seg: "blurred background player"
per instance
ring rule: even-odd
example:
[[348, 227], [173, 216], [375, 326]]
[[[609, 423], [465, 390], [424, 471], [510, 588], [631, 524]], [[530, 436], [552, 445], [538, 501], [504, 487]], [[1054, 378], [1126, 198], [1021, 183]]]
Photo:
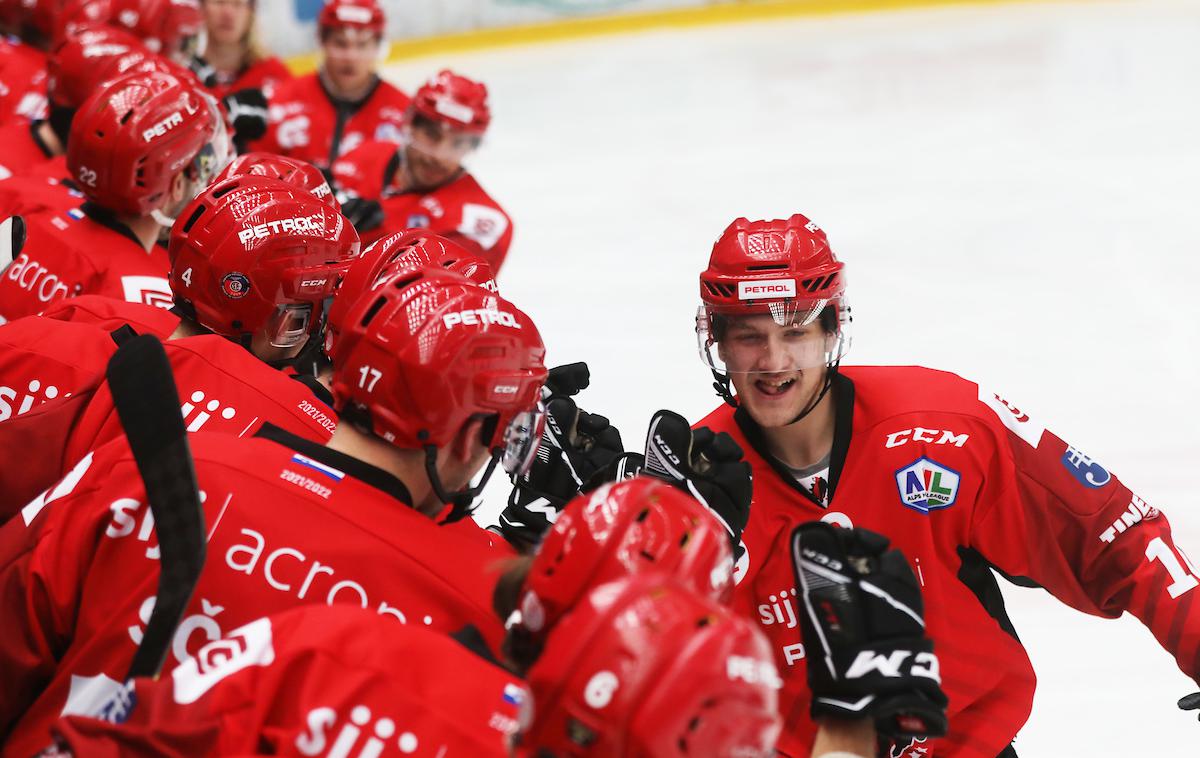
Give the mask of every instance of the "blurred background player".
[[62, 8], [56, 28], [57, 41], [73, 35], [85, 28], [108, 25], [126, 29], [141, 40], [147, 49], [185, 67], [199, 51], [204, 35], [203, 19], [197, 0], [68, 0]]
[[82, 294], [97, 293], [132, 301], [169, 306], [172, 296], [164, 278], [169, 267], [165, 251], [155, 244], [163, 228], [172, 226], [175, 214], [228, 163], [229, 144], [215, 101], [194, 82], [165, 72], [131, 74], [112, 82], [85, 101], [73, 119], [67, 154], [68, 170], [88, 200], [79, 210], [58, 214], [48, 211], [25, 218], [29, 236], [21, 254], [0, 276], [0, 318], [6, 320], [39, 313], [54, 302]]
[[[532, 321], [511, 304], [457, 274], [441, 269], [398, 269], [353, 308], [334, 350], [334, 396], [341, 422], [325, 447], [270, 426], [251, 438], [196, 434], [189, 438], [211, 532], [208, 562], [189, 610], [231, 630], [261, 616], [306, 603], [350, 604], [446, 633], [473, 623], [491, 645], [499, 644], [502, 630], [489, 607], [495, 559], [512, 553], [471, 522], [461, 527], [439, 525], [431, 516], [473, 491], [471, 477], [494, 460], [513, 473], [529, 465], [541, 426], [536, 402], [545, 376], [542, 341]], [[104, 531], [114, 518], [111, 503], [141, 491], [140, 477], [120, 440], [81, 461], [64, 486], [3, 527], [0, 590], [4, 622], [19, 625], [0, 647], [0, 668], [7, 676], [0, 700], [0, 730], [17, 721], [5, 750], [32, 754], [47, 742], [50, 727], [69, 699], [80, 709], [104, 700], [115, 687], [137, 644], [127, 628], [136, 627], [155, 586], [153, 566], [137, 529], [69, 547], [59, 541]], [[169, 669], [200, 646], [186, 634], [178, 637]], [[119, 515], [121, 523], [140, 524], [148, 512], [141, 505]], [[42, 572], [44, 550], [72, 558]], [[72, 686], [89, 696], [72, 699]], [[51, 662], [43, 653], [62, 650]], [[74, 526], [60, 529], [62, 517]], [[25, 610], [43, 607], [48, 615]]]
[[277, 86], [292, 79], [291, 72], [282, 61], [263, 48], [257, 33], [257, 0], [201, 0], [200, 6], [203, 14], [206, 32], [203, 62], [211, 70], [213, 77], [209, 87], [219, 99], [244, 89], [256, 89], [269, 99]]
[[786, 685], [781, 704], [786, 724], [779, 751], [802, 756], [813, 732], [805, 668], [821, 663], [794, 643], [795, 602], [791, 561], [780, 549], [780, 535], [802, 522], [818, 519], [884, 533], [917, 566], [928, 605], [928, 633], [938, 647], [943, 685], [950, 702], [948, 735], [921, 747], [937, 756], [1015, 755], [1011, 741], [1030, 714], [1035, 681], [1029, 658], [1008, 618], [991, 567], [1025, 585], [1035, 583], [1076, 609], [1111, 618], [1129, 612], [1141, 620], [1190, 677], [1200, 677], [1200, 623], [1189, 594], [1199, 583], [1185, 571], [1166, 519], [1087, 455], [1063, 441], [1000, 396], [956, 375], [915, 367], [839, 367], [850, 341], [845, 269], [819, 226], [798, 213], [785, 221], [734, 220], [716, 242], [700, 281], [701, 306], [696, 319], [698, 347], [726, 403], [700, 422], [730, 435], [741, 445], [754, 472], [754, 498], [743, 539], [746, 550], [735, 600], [747, 614], [757, 615], [773, 642]]
[[507, 255], [512, 239], [512, 220], [463, 166], [463, 161], [478, 148], [492, 120], [486, 85], [444, 69], [417, 90], [408, 112], [402, 147], [385, 140], [367, 141], [335, 161], [332, 170], [337, 187], [361, 199], [347, 202], [347, 214], [368, 241], [405, 228], [425, 227], [438, 234], [454, 239], [487, 259], [497, 274]]
[[317, 23], [323, 60], [318, 71], [278, 86], [270, 99], [270, 124], [266, 135], [254, 148], [306, 160], [326, 170], [339, 156], [367, 140], [400, 141], [410, 97], [378, 76], [377, 71], [385, 25], [384, 11], [374, 0], [330, 0], [321, 10]]

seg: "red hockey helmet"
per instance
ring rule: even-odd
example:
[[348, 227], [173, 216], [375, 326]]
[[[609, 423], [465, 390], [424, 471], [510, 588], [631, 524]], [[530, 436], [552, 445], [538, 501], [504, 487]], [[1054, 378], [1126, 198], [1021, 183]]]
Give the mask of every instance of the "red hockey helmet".
[[15, 16], [19, 25], [23, 25], [27, 31], [32, 31], [42, 40], [42, 44], [48, 41], [52, 44], [61, 25], [64, 11], [64, 0], [19, 0], [20, 10]]
[[273, 347], [288, 348], [301, 344], [320, 328], [320, 308], [359, 251], [359, 236], [341, 214], [304, 190], [280, 180], [261, 176], [243, 176], [211, 185], [186, 207], [171, 232], [168, 251], [172, 264], [169, 280], [178, 305], [201, 325], [214, 332], [246, 344], [255, 334], [266, 331]]
[[245, 175], [264, 176], [279, 179], [308, 192], [334, 209], [340, 211], [340, 206], [325, 177], [314, 165], [302, 160], [265, 152], [249, 152], [235, 157], [217, 177], [214, 183]]
[[147, 52], [140, 40], [129, 32], [113, 27], [96, 27], [83, 30], [70, 36], [57, 47], [49, 57], [47, 65], [47, 95], [51, 104], [65, 108], [76, 109], [103, 84], [128, 72], [130, 66], [143, 60]]
[[782, 686], [768, 641], [752, 622], [700, 597], [663, 575], [643, 574], [598, 587], [552, 631], [541, 657], [527, 675], [536, 706], [534, 725], [522, 741], [534, 755], [541, 751], [560, 756], [625, 756], [629, 758], [669, 758], [673, 756], [772, 756], [781, 725], [778, 708], [778, 689]]
[[[835, 257], [823, 230], [804, 216], [797, 213], [786, 220], [750, 221], [742, 217], [734, 221], [715, 242], [707, 269], [700, 275], [701, 305], [696, 322], [699, 350], [706, 364], [718, 372], [752, 373], [758, 371], [804, 370], [837, 363], [849, 348], [849, 309], [844, 299], [845, 285], [844, 265]], [[767, 316], [778, 325], [801, 328], [818, 322], [826, 334], [807, 339], [800, 335], [785, 344], [788, 366], [777, 362], [759, 370], [753, 358], [761, 352], [756, 345], [744, 345], [736, 339], [724, 339], [732, 318]]]
[[321, 9], [318, 18], [318, 28], [321, 34], [330, 29], [346, 28], [365, 31], [377, 36], [383, 36], [386, 23], [385, 14], [379, 4], [374, 0], [328, 0]]
[[126, 29], [139, 38], [148, 49], [181, 62], [198, 53], [202, 45], [204, 22], [200, 7], [196, 0], [69, 0], [62, 12], [61, 32], [68, 37], [84, 27], [106, 24]]
[[491, 117], [488, 101], [488, 91], [486, 85], [446, 69], [441, 71], [418, 89], [413, 98], [411, 107], [414, 113], [463, 131], [481, 136], [488, 128]]
[[498, 292], [490, 264], [449, 239], [433, 234], [425, 229], [412, 229], [389, 235], [371, 244], [353, 264], [339, 286], [329, 312], [325, 349], [326, 354], [332, 357], [339, 330], [345, 325], [352, 306], [369, 290], [373, 289], [398, 268], [439, 267], [456, 272], [493, 293]]
[[85, 194], [96, 203], [117, 213], [142, 216], [161, 209], [168, 198], [168, 192], [175, 177], [184, 170], [195, 183], [205, 183], [222, 168], [220, 152], [225, 148], [213, 141], [219, 134], [219, 117], [213, 100], [197, 86], [166, 73], [131, 73], [110, 83], [83, 102], [73, 119], [67, 154], [67, 166]]
[[[485, 432], [485, 445], [510, 474], [526, 470], [536, 450], [544, 418], [538, 399], [547, 374], [544, 362], [545, 347], [532, 320], [512, 304], [453, 271], [428, 267], [394, 269], [387, 278], [359, 297], [338, 326], [332, 387], [337, 411], [399, 448], [433, 450], [450, 442], [473, 417], [493, 418]], [[431, 473], [430, 479], [443, 502], [450, 501]]]
[[641, 476], [602, 486], [590, 494], [578, 496], [566, 506], [543, 541], [529, 569], [517, 604], [522, 614], [519, 626], [540, 639], [594, 586], [627, 576], [652, 571], [671, 575], [684, 586], [702, 596], [727, 603], [732, 592], [732, 556], [727, 532], [704, 506], [690, 496], [657, 479]]

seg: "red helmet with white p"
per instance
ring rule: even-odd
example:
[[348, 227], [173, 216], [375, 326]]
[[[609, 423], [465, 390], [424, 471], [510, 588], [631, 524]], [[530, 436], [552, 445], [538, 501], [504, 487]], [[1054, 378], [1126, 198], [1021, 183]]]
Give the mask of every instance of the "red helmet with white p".
[[51, 105], [72, 110], [77, 108], [104, 83], [127, 73], [130, 64], [141, 60], [148, 51], [137, 37], [125, 30], [107, 26], [86, 29], [68, 37], [54, 49], [47, 61], [47, 95]]
[[205, 185], [224, 165], [224, 132], [215, 102], [199, 85], [165, 72], [131, 73], [110, 82], [82, 103], [73, 119], [67, 153], [67, 169], [89, 199], [116, 213], [140, 216], [164, 209], [174, 178], [182, 171], [197, 186]]
[[[358, 297], [337, 327], [332, 385], [335, 405], [344, 422], [351, 423], [400, 448], [424, 450], [430, 483], [442, 502], [455, 504], [451, 519], [461, 517], [498, 462], [509, 474], [526, 470], [536, 450], [545, 417], [538, 399], [547, 374], [544, 364], [545, 347], [532, 320], [513, 305], [461, 275], [445, 269], [399, 267]], [[470, 420], [484, 417], [483, 443], [493, 456], [481, 484], [463, 492], [447, 492], [435, 468], [437, 450], [450, 443]]]
[[148, 49], [182, 63], [199, 52], [204, 31], [203, 16], [197, 0], [70, 0], [62, 10], [60, 32], [65, 36], [71, 36], [83, 28], [99, 25], [110, 25], [126, 29], [139, 38]]
[[210, 185], [185, 208], [171, 232], [168, 252], [172, 265], [169, 280], [178, 308], [205, 328], [247, 346], [256, 334], [265, 334], [272, 347], [296, 348], [318, 332], [323, 305], [359, 250], [359, 236], [341, 214], [303, 189], [277, 179], [258, 176], [243, 176]]
[[369, 290], [382, 283], [383, 279], [398, 268], [430, 267], [446, 269], [461, 274], [471, 281], [492, 292], [498, 292], [490, 264], [449, 239], [434, 234], [425, 229], [412, 229], [392, 234], [378, 240], [365, 249], [352, 265], [340, 284], [330, 309], [325, 337], [325, 354], [333, 356], [339, 330], [347, 323], [348, 315], [355, 303]]
[[521, 618], [515, 626], [539, 643], [565, 613], [569, 612], [592, 587], [638, 573], [656, 572], [668, 575], [703, 597], [727, 603], [731, 595], [733, 562], [727, 532], [705, 507], [684, 492], [655, 478], [641, 476], [605, 485], [588, 494], [581, 494], [565, 507], [544, 539], [528, 570], [517, 603]]
[[[827, 389], [833, 373], [850, 346], [850, 310], [845, 299], [845, 266], [835, 257], [824, 231], [804, 216], [797, 213], [786, 220], [751, 221], [741, 217], [730, 224], [713, 246], [708, 266], [700, 277], [701, 304], [695, 321], [700, 356], [712, 370], [726, 400], [735, 405], [729, 386], [729, 374], [810, 370], [827, 367]], [[780, 356], [767, 366], [755, 363], [762, 351], [729, 335], [729, 327], [742, 318], [763, 318], [783, 327], [794, 327], [798, 334], [810, 327], [819, 327], [822, 334], [816, 338], [788, 340]]]
[[214, 184], [241, 176], [263, 176], [281, 180], [308, 192], [334, 209], [340, 211], [340, 205], [323, 173], [312, 164], [305, 161], [273, 153], [263, 152], [249, 152], [236, 156], [214, 180]]
[[322, 37], [331, 29], [352, 29], [366, 32], [378, 37], [383, 35], [386, 23], [385, 15], [380, 5], [374, 0], [328, 0], [322, 7], [318, 16], [318, 30]]
[[486, 85], [458, 74], [445, 68], [421, 86], [414, 95], [411, 106], [413, 113], [460, 130], [481, 136], [488, 128], [491, 118]]
[[781, 680], [774, 663], [770, 643], [751, 621], [693, 593], [664, 575], [644, 574], [597, 587], [552, 630], [543, 653], [526, 677], [535, 701], [534, 724], [521, 741], [531, 755], [661, 758], [697, 756], [774, 756], [774, 746], [782, 725], [777, 709]]

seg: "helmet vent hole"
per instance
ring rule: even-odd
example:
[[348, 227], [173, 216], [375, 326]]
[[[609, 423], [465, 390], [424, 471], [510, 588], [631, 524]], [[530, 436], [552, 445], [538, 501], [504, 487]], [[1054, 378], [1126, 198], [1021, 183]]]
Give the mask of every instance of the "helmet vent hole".
[[681, 537], [679, 543], [681, 548], [685, 547], [691, 539], [691, 532], [685, 532]]
[[386, 298], [380, 297], [375, 300], [364, 315], [361, 324], [364, 327], [370, 323], [387, 302]]
[[133, 116], [134, 110], [130, 109], [123, 114], [119, 122], [122, 126]]
[[733, 285], [727, 285], [705, 282], [705, 286], [711, 295], [718, 297], [726, 298], [733, 297], [735, 293]]
[[475, 348], [470, 355], [470, 359], [486, 359], [502, 357], [504, 353], [504, 349], [496, 346], [485, 346]]
[[219, 198], [237, 189], [240, 183], [236, 182], [231, 182], [213, 191], [212, 196], [215, 199]]
[[648, 518], [650, 512], [650, 508], [643, 508], [636, 517], [636, 521], [640, 523], [644, 521]]
[[396, 279], [393, 283], [393, 288], [397, 290], [401, 290], [421, 279], [422, 275], [420, 271], [414, 271], [411, 275]]
[[206, 206], [200, 205], [185, 222], [182, 228], [182, 233], [187, 233], [195, 224], [204, 213], [206, 210]]
[[761, 265], [747, 266], [747, 271], [755, 272], [758, 271], [769, 271], [782, 270], [787, 268], [788, 264], [763, 264]]
[[709, 616], [703, 616], [697, 620], [696, 625], [697, 628], [704, 628], [710, 625], [713, 619]]

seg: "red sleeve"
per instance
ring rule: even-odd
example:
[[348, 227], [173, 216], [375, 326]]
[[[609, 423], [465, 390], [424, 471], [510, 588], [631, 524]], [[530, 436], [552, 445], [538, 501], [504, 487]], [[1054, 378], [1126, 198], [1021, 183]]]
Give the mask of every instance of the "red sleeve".
[[6, 626], [0, 637], [0, 707], [0, 736], [4, 736], [54, 674], [58, 659], [71, 641], [79, 602], [78, 596], [107, 518], [107, 511], [94, 506], [111, 451], [104, 451], [81, 461], [61, 482], [29, 504], [0, 530], [0, 617]]
[[1141, 620], [1175, 659], [1183, 672], [1200, 682], [1200, 586], [1199, 573], [1174, 542], [1167, 518], [1131, 491], [1098, 462], [1032, 421], [1026, 414], [993, 394], [980, 396], [996, 413], [999, 420], [995, 427], [998, 450], [972, 526], [972, 542], [991, 563], [1011, 576], [1029, 577], [1068, 605], [1097, 616], [1116, 617], [1127, 611]]

